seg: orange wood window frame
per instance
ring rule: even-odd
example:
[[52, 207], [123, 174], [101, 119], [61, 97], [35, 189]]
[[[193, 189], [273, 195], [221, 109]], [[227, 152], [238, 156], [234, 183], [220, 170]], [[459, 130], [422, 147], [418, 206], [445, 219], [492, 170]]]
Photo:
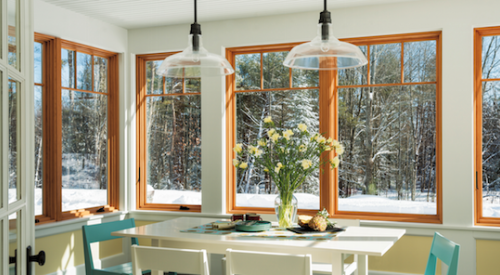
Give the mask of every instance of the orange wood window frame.
[[[119, 81], [118, 54], [111, 52], [64, 40], [56, 37], [35, 33], [35, 41], [42, 44], [42, 73], [43, 93], [42, 98], [43, 134], [43, 214], [35, 217], [38, 221], [36, 225], [40, 224], [104, 213], [117, 211], [119, 206]], [[61, 48], [69, 49], [104, 57], [108, 59], [108, 135], [107, 139], [108, 149], [108, 204], [89, 208], [62, 212], [62, 137], [61, 60]], [[100, 208], [104, 208], [104, 212], [97, 212]]]
[[[381, 220], [390, 221], [433, 223], [442, 223], [442, 160], [441, 105], [441, 72], [442, 68], [441, 31], [435, 32], [416, 33], [345, 39], [341, 40], [360, 46], [365, 44], [368, 50], [370, 45], [396, 43], [401, 43], [402, 50], [405, 42], [411, 42], [431, 40], [436, 40], [436, 82], [404, 83], [404, 51], [401, 52], [401, 83], [387, 84], [370, 84], [369, 74], [370, 64], [367, 65], [367, 85], [337, 86], [337, 76], [336, 71], [320, 71], [319, 87], [320, 95], [319, 103], [320, 113], [320, 132], [338, 139], [338, 118], [337, 114], [338, 98], [337, 92], [338, 88], [414, 85], [431, 84], [436, 85], [436, 203], [437, 213], [433, 215], [405, 214], [368, 212], [338, 211], [338, 170], [323, 169], [325, 173], [320, 173], [320, 209], [326, 208], [332, 217], [346, 219]], [[235, 169], [232, 164], [232, 160], [235, 156], [232, 149], [235, 145], [235, 75], [228, 75], [226, 79], [226, 145], [226, 212], [231, 213], [242, 213], [253, 211], [265, 214], [275, 214], [274, 209], [265, 208], [236, 207], [235, 202], [236, 195], [234, 183], [235, 179]], [[226, 57], [233, 66], [235, 66], [235, 55], [240, 54], [289, 50], [294, 46], [302, 43], [255, 46], [234, 48], [226, 48]], [[299, 209], [299, 214], [310, 214], [317, 211]]]
[[[146, 201], [147, 179], [147, 161], [146, 122], [146, 103], [147, 97], [169, 96], [192, 95], [200, 95], [200, 93], [184, 93], [185, 82], [183, 80], [183, 93], [179, 93], [165, 94], [165, 80], [163, 80], [163, 94], [147, 95], [146, 86], [146, 62], [151, 61], [160, 61], [178, 52], [171, 52], [169, 53], [164, 53], [140, 55], [136, 55], [136, 125], [137, 129], [136, 134], [137, 143], [136, 152], [136, 208], [142, 210], [158, 210], [171, 211], [194, 212], [201, 212], [201, 205], [182, 204], [167, 204], [149, 203]], [[188, 210], [180, 210], [181, 206], [189, 208]]]
[[475, 124], [475, 132], [474, 139], [475, 146], [474, 150], [475, 158], [474, 165], [475, 173], [474, 182], [475, 216], [475, 225], [488, 226], [500, 226], [500, 218], [484, 217], [482, 211], [483, 207], [482, 194], [482, 165], [483, 161], [482, 152], [482, 132], [483, 128], [482, 121], [482, 83], [490, 81], [500, 81], [500, 79], [482, 79], [482, 38], [488, 36], [500, 36], [500, 27], [488, 27], [486, 28], [476, 28], [474, 31], [474, 102]]

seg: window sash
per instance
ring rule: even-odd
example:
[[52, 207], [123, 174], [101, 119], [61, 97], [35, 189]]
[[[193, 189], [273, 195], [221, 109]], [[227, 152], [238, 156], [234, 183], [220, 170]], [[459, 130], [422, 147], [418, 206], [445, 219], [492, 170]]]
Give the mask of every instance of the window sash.
[[[42, 98], [43, 104], [42, 108], [43, 130], [43, 192], [43, 214], [35, 217], [39, 224], [87, 216], [102, 212], [112, 212], [117, 211], [119, 204], [119, 111], [119, 88], [118, 77], [119, 73], [118, 62], [118, 54], [46, 35], [35, 33], [35, 41], [42, 44], [42, 72], [43, 94]], [[108, 59], [108, 94], [108, 135], [107, 139], [108, 149], [108, 185], [107, 204], [83, 209], [62, 212], [62, 149], [61, 138], [62, 134], [61, 77], [61, 48], [79, 51]]]
[[[399, 43], [404, 47], [404, 42], [411, 42], [431, 40], [436, 40], [436, 81], [408, 83], [404, 82], [404, 64], [401, 64], [401, 76], [400, 83], [376, 84], [371, 84], [369, 75], [370, 63], [367, 69], [368, 83], [363, 85], [338, 86], [336, 71], [319, 71], [320, 109], [320, 132], [327, 136], [331, 136], [338, 140], [338, 115], [336, 111], [338, 104], [337, 89], [363, 87], [394, 86], [432, 84], [436, 85], [436, 205], [437, 214], [433, 215], [342, 211], [338, 211], [338, 169], [333, 170], [325, 169], [320, 175], [320, 209], [325, 208], [334, 218], [416, 222], [433, 223], [442, 223], [442, 182], [441, 161], [442, 157], [441, 150], [441, 32], [428, 32], [426, 33], [419, 33], [356, 38], [342, 40], [358, 46], [366, 46], [382, 44]], [[226, 141], [227, 145], [226, 152], [226, 196], [227, 200], [226, 209], [228, 213], [245, 213], [251, 211], [256, 211], [263, 214], [275, 214], [274, 208], [260, 208], [240, 207], [236, 206], [236, 196], [235, 183], [236, 173], [231, 161], [236, 157], [232, 149], [235, 145], [235, 134], [236, 120], [235, 115], [236, 93], [253, 91], [236, 91], [235, 75], [228, 75], [226, 79], [226, 112], [227, 116], [226, 125]], [[226, 56], [234, 68], [236, 55], [243, 54], [277, 51], [286, 51], [301, 43], [284, 44], [230, 48], [226, 48]], [[299, 214], [315, 214], [315, 211], [299, 209]], [[401, 50], [401, 63], [404, 63], [404, 50]], [[267, 91], [263, 89], [254, 91]]]

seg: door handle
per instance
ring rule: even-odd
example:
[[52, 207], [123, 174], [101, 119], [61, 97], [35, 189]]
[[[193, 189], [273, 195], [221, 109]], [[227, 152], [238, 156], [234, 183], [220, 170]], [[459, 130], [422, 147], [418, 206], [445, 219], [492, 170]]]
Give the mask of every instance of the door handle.
[[26, 267], [27, 271], [27, 275], [31, 275], [32, 273], [31, 274], [32, 267], [31, 262], [36, 262], [41, 266], [43, 266], [46, 260], [46, 255], [44, 251], [40, 251], [37, 255], [31, 255], [32, 248], [30, 247], [32, 246], [28, 246], [27, 249], [27, 265]]

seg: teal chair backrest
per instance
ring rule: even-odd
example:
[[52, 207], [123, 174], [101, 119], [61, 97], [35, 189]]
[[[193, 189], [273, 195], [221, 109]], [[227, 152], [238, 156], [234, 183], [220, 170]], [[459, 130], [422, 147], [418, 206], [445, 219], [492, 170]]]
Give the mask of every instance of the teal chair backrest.
[[[135, 223], [134, 219], [125, 219], [127, 220], [116, 221], [93, 225], [86, 225], [82, 226], [82, 233], [83, 237], [84, 249], [85, 265], [86, 275], [92, 275], [95, 273], [92, 255], [91, 250], [91, 243], [100, 242], [120, 238], [122, 237], [116, 236], [112, 236], [111, 232], [127, 229], [135, 227]], [[131, 245], [138, 244], [137, 238], [131, 238]]]
[[436, 265], [438, 258], [444, 263], [448, 266], [448, 270], [447, 275], [457, 275], [460, 245], [453, 242], [449, 240], [437, 232], [435, 232], [431, 248], [429, 257], [424, 275], [435, 275]]

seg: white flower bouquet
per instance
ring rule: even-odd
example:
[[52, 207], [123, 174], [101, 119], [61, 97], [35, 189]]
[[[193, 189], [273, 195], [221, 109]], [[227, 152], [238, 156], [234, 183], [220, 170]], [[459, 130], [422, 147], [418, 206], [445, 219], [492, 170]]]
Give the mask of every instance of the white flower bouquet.
[[[331, 138], [326, 138], [318, 133], [309, 133], [305, 124], [299, 124], [296, 129], [277, 129], [271, 117], [264, 118], [264, 124], [267, 130], [267, 137], [258, 140], [244, 148], [243, 144], [237, 144], [233, 149], [237, 156], [233, 161], [233, 165], [240, 169], [244, 169], [248, 168], [248, 163], [251, 159], [258, 166], [262, 167], [276, 185], [279, 192], [281, 204], [277, 210], [280, 227], [289, 227], [292, 225], [294, 216], [297, 213], [292, 204], [293, 192], [303, 183], [307, 176], [314, 172], [323, 164], [327, 163], [333, 169], [337, 168], [339, 164], [339, 159], [338, 155], [342, 154], [344, 150], [343, 146], [337, 141]], [[321, 158], [322, 153], [333, 150], [336, 155], [333, 159]]]

